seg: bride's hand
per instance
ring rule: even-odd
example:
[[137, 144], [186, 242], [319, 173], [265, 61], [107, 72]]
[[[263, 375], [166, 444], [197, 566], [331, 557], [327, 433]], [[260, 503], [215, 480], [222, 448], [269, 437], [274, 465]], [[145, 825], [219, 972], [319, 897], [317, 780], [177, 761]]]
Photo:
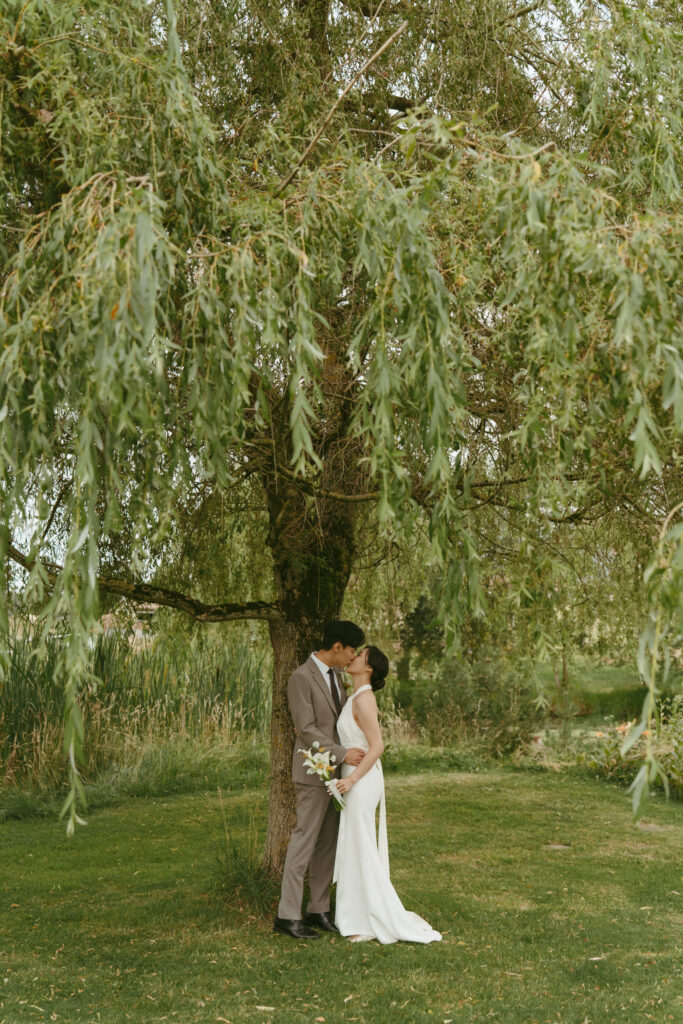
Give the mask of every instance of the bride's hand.
[[343, 795], [349, 791], [352, 787], [354, 783], [349, 777], [344, 778], [336, 780], [336, 787], [339, 793]]

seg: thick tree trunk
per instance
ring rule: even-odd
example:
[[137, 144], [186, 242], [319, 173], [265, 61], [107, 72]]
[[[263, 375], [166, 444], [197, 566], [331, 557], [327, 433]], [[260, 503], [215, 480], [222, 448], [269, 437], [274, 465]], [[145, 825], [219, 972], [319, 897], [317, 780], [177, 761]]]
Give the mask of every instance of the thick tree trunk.
[[271, 759], [268, 828], [264, 856], [264, 864], [273, 875], [281, 873], [288, 841], [294, 822], [294, 791], [291, 779], [291, 762], [294, 737], [294, 730], [287, 702], [287, 679], [296, 666], [301, 663], [301, 637], [295, 623], [279, 622], [270, 624], [270, 633], [274, 656], [274, 662], [270, 748]]
[[307, 659], [311, 652], [319, 647], [321, 635], [320, 625], [325, 621], [339, 616], [343, 594], [342, 590], [334, 607], [316, 610], [315, 616], [293, 621], [287, 619], [270, 622], [270, 633], [274, 656], [274, 662], [270, 748], [271, 761], [268, 826], [264, 854], [264, 865], [274, 875], [281, 875], [288, 843], [295, 818], [294, 788], [291, 779], [291, 769], [295, 735], [287, 699], [287, 682], [293, 670]]
[[[322, 468], [317, 483], [322, 493], [313, 497], [305, 480], [299, 481], [288, 469], [292, 464], [291, 412], [288, 392], [271, 396], [272, 438], [264, 448], [257, 437], [255, 463], [265, 493], [269, 522], [268, 544], [272, 557], [279, 615], [268, 620], [274, 656], [269, 817], [264, 862], [270, 872], [280, 876], [294, 819], [294, 791], [290, 776], [295, 733], [287, 702], [287, 682], [294, 668], [320, 646], [324, 622], [339, 618], [355, 555], [355, 525], [360, 505], [330, 495], [339, 490], [345, 497], [368, 489], [360, 467], [362, 444], [345, 436], [353, 404], [354, 379], [345, 359], [339, 360], [340, 338], [344, 336], [343, 324], [338, 324], [339, 329], [319, 336], [320, 344], [326, 354], [322, 384], [327, 416], [318, 424], [314, 444]], [[325, 23], [329, 6], [328, 0], [301, 1], [314, 26]], [[334, 325], [336, 309], [325, 309], [326, 319]]]
[[268, 492], [271, 527], [270, 543], [278, 589], [278, 605], [282, 616], [269, 621], [274, 657], [271, 738], [271, 766], [268, 828], [264, 857], [265, 867], [274, 874], [281, 874], [288, 842], [294, 820], [294, 791], [291, 779], [291, 764], [295, 735], [287, 701], [287, 683], [292, 671], [320, 646], [323, 624], [329, 620], [339, 618], [353, 558], [355, 508], [347, 505], [319, 509], [315, 519], [310, 519], [305, 499], [290, 486], [280, 484]]

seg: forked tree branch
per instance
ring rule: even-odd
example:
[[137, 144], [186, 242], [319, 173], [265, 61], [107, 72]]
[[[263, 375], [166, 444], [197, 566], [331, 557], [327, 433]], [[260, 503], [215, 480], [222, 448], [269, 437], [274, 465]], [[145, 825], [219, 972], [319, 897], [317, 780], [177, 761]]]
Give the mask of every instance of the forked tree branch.
[[531, 3], [514, 11], [506, 17], [504, 21], [508, 22], [524, 16], [527, 14], [532, 13], [539, 9], [540, 7], [544, 6], [545, 0], [535, 0]]
[[399, 0], [386, 6], [378, 0], [371, 3], [366, 0], [342, 0], [343, 5], [354, 12], [359, 13], [368, 18], [373, 19], [377, 16], [379, 10], [383, 8], [385, 14], [394, 14], [399, 12], [406, 14], [411, 13], [411, 3], [407, 0]]
[[[222, 603], [218, 604], [202, 602], [179, 592], [152, 584], [137, 582], [130, 582], [98, 576], [97, 583], [100, 589], [110, 593], [119, 595], [129, 600], [153, 603], [182, 611], [198, 621], [205, 622], [235, 621], [249, 619], [272, 620], [280, 617], [279, 606], [273, 602]], [[7, 554], [9, 558], [30, 572], [36, 566], [36, 560], [29, 558], [11, 544], [8, 544]], [[60, 565], [48, 562], [40, 562], [51, 584], [63, 569]]]
[[398, 28], [365, 63], [344, 89], [329, 111], [320, 127], [302, 155], [292, 169], [275, 194], [276, 198], [280, 195], [295, 176], [298, 170], [304, 163], [315, 146], [327, 125], [331, 120], [334, 114], [353, 87], [374, 62], [380, 57], [407, 27], [408, 22], [404, 21]]
[[396, 94], [390, 94], [387, 100], [388, 109], [406, 113], [417, 106], [416, 102], [412, 99], [400, 96]]

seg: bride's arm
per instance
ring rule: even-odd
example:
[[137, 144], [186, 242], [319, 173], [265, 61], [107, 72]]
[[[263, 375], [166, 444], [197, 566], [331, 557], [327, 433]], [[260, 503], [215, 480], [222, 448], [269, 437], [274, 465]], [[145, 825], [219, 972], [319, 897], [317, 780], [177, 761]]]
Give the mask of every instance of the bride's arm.
[[369, 746], [360, 763], [351, 774], [335, 783], [340, 793], [348, 792], [356, 782], [366, 774], [371, 769], [382, 754], [384, 749], [378, 718], [378, 709], [374, 692], [368, 690], [354, 698], [354, 711], [357, 715], [357, 719], [368, 741]]

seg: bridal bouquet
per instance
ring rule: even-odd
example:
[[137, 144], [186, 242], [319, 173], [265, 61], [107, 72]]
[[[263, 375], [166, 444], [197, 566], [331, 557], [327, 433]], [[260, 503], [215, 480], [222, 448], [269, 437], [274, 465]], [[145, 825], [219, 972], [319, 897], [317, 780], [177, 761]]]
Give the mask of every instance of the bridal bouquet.
[[315, 741], [310, 749], [306, 750], [299, 748], [298, 752], [304, 755], [304, 764], [309, 775], [317, 775], [325, 784], [328, 791], [332, 797], [335, 810], [341, 810], [344, 806], [342, 795], [338, 792], [334, 776], [336, 757], [320, 746], [319, 742]]

